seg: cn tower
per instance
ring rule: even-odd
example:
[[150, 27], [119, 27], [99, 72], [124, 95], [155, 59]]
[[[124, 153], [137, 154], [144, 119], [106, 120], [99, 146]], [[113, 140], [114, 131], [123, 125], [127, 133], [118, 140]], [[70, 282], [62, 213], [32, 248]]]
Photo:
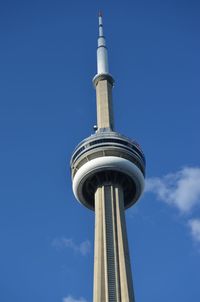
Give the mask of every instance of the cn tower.
[[78, 145], [73, 153], [71, 160], [71, 170], [73, 190], [76, 199], [82, 204], [95, 212], [95, 230], [94, 273], [93, 302], [135, 302], [128, 245], [125, 216], [125, 210], [135, 204], [141, 195], [144, 188], [145, 166], [145, 157], [139, 145], [133, 140], [115, 131], [112, 100], [112, 91], [114, 80], [109, 71], [107, 49], [103, 29], [102, 15], [100, 12], [99, 17], [99, 30], [97, 54], [97, 74], [93, 79], [93, 83], [96, 90], [97, 116], [97, 125], [94, 130], [96, 132], [85, 139]]

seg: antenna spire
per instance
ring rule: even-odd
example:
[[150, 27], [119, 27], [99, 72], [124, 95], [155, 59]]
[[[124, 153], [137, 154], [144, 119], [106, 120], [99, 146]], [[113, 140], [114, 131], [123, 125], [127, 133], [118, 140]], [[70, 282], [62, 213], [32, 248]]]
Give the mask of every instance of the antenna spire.
[[99, 17], [98, 15], [99, 21], [99, 33], [98, 40], [97, 57], [97, 74], [107, 74], [109, 73], [108, 62], [108, 58], [106, 44], [105, 38], [103, 32], [103, 22], [102, 13], [103, 12], [99, 11]]
[[99, 37], [103, 37], [103, 15], [101, 11], [99, 11]]

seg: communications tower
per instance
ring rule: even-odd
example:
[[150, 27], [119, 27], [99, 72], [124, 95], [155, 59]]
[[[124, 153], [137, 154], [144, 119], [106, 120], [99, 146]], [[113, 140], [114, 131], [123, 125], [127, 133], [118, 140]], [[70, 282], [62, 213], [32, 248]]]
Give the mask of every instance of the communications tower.
[[114, 130], [114, 122], [112, 100], [112, 91], [114, 80], [111, 74], [109, 73], [107, 51], [105, 39], [103, 32], [102, 14], [100, 12], [99, 17], [99, 32], [97, 54], [97, 74], [93, 79], [93, 83], [96, 90], [97, 114], [97, 125], [95, 128], [95, 133], [82, 141], [76, 148], [71, 159], [71, 171], [74, 195], [78, 201], [91, 210], [95, 211], [95, 240], [94, 263], [94, 275], [93, 302], [134, 302], [134, 295], [126, 227], [125, 216], [125, 210], [133, 205], [139, 198], [143, 192], [145, 172], [145, 157], [139, 145], [133, 140], [119, 133]]

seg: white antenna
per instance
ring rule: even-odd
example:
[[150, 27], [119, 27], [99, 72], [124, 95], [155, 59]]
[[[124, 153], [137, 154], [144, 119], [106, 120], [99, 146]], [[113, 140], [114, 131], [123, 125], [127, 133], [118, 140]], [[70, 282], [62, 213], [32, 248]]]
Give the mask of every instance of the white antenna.
[[107, 74], [109, 73], [108, 62], [108, 58], [106, 44], [105, 38], [103, 34], [103, 27], [102, 12], [99, 12], [99, 35], [98, 40], [97, 57], [97, 75], [102, 74]]

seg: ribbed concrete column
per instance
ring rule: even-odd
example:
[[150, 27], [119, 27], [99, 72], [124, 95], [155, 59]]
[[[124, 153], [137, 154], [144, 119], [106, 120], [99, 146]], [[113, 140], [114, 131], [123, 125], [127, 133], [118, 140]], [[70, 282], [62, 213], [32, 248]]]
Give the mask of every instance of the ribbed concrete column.
[[98, 188], [95, 194], [95, 248], [94, 271], [94, 285], [93, 302], [134, 302], [134, 297], [132, 281], [130, 261], [128, 247], [125, 218], [124, 210], [123, 191], [119, 185], [105, 184]]
[[113, 120], [112, 98], [112, 84], [111, 84], [106, 80], [99, 80], [96, 86], [97, 110], [97, 122], [98, 128], [109, 128], [113, 130], [114, 129]]

